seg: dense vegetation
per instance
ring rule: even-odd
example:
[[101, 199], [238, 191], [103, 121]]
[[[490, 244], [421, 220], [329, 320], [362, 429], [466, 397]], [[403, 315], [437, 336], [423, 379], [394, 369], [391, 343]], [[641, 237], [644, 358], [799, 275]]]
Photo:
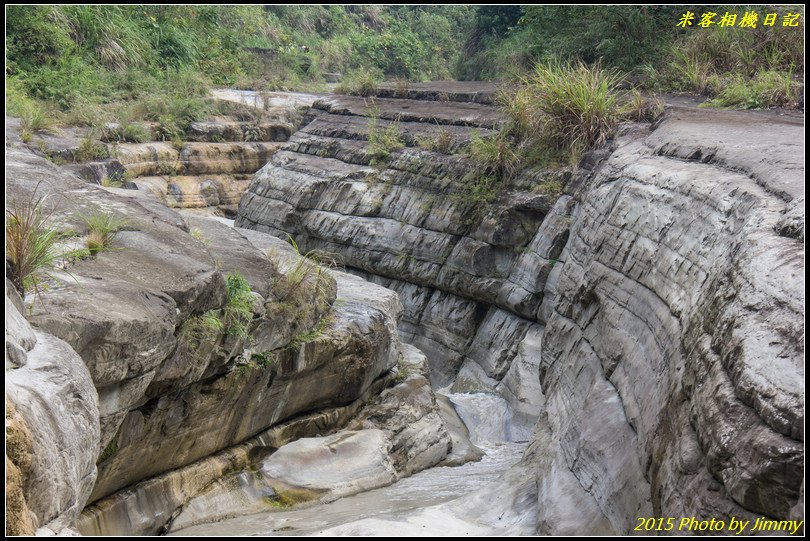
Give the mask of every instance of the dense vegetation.
[[[367, 96], [381, 79], [422, 80], [454, 78], [525, 79], [535, 73], [535, 65], [577, 61], [622, 71], [641, 90], [683, 91], [707, 95], [713, 105], [741, 107], [797, 106], [804, 66], [804, 7], [608, 6], [172, 6], [7, 6], [6, 67], [7, 113], [21, 117], [24, 137], [55, 123], [101, 127], [114, 120], [121, 124], [118, 140], [139, 141], [147, 138], [140, 121], [155, 121], [160, 139], [179, 139], [188, 124], [213, 112], [206, 98], [211, 85], [258, 89], [325, 89], [326, 74], [339, 73], [344, 77], [343, 88]], [[701, 12], [777, 12], [779, 20], [771, 27], [760, 20], [757, 28], [697, 27]], [[697, 14], [692, 26], [680, 29], [675, 24], [687, 9]], [[786, 27], [781, 23], [788, 12], [800, 13], [797, 27]]]
[[[512, 79], [524, 77], [538, 63], [542, 64], [557, 60], [580, 60], [622, 70], [641, 86], [654, 91], [685, 91], [713, 97], [713, 105], [746, 107], [797, 106], [804, 67], [804, 9], [800, 6], [576, 6], [490, 6], [478, 8], [474, 27], [465, 44], [465, 53], [458, 70], [459, 77], [469, 79]], [[759, 14], [756, 28], [740, 27], [743, 14], [749, 10]], [[720, 27], [717, 23], [726, 12], [739, 14], [734, 27]], [[698, 26], [701, 13], [715, 12], [714, 24], [705, 28]], [[690, 26], [676, 27], [680, 18], [688, 10], [696, 15]], [[788, 13], [799, 14], [795, 27], [782, 26]], [[777, 13], [773, 26], [764, 26], [766, 13]]]
[[[7, 109], [10, 114], [22, 117], [29, 131], [43, 128], [55, 120], [67, 124], [101, 125], [114, 119], [126, 124], [141, 120], [157, 121], [164, 127], [162, 138], [169, 140], [181, 133], [185, 125], [208, 114], [204, 97], [211, 86], [230, 86], [262, 90], [285, 89], [324, 89], [324, 73], [337, 72], [349, 79], [360, 77], [424, 80], [452, 78], [464, 38], [474, 19], [474, 9], [463, 6], [118, 6], [9, 6], [6, 11]], [[130, 139], [138, 139], [135, 128]]]

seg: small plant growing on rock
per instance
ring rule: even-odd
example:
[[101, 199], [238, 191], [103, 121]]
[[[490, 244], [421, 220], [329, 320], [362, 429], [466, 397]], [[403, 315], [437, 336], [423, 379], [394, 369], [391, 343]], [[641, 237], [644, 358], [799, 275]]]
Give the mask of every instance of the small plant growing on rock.
[[101, 186], [105, 187], [118, 188], [122, 188], [124, 184], [127, 179], [127, 173], [119, 170], [120, 171], [113, 171], [108, 174], [100, 182]]
[[80, 145], [74, 154], [74, 162], [84, 162], [96, 159], [105, 159], [109, 157], [110, 153], [107, 146], [94, 140], [94, 131], [92, 130], [84, 137], [83, 137]]
[[91, 255], [96, 255], [100, 252], [110, 250], [113, 242], [117, 235], [127, 224], [126, 220], [121, 219], [111, 214], [103, 212], [96, 212], [88, 216], [82, 218], [88, 230], [86, 245]]
[[257, 124], [246, 126], [243, 133], [243, 140], [246, 142], [257, 142], [261, 140], [262, 136], [261, 129]]
[[395, 89], [395, 93], [396, 97], [401, 98], [407, 98], [409, 93], [410, 87], [410, 83], [408, 79], [404, 78], [399, 78], [394, 81]]
[[6, 255], [8, 272], [7, 277], [21, 293], [31, 290], [39, 291], [39, 284], [49, 275], [48, 271], [56, 268], [57, 262], [63, 255], [57, 252], [56, 245], [61, 236], [57, 228], [49, 224], [51, 214], [44, 211], [44, 197], [36, 197], [36, 189], [30, 199], [22, 204], [15, 204], [7, 211], [6, 230]]
[[341, 94], [356, 95], [366, 97], [375, 96], [378, 91], [379, 79], [373, 73], [366, 71], [352, 73], [346, 76], [342, 82], [335, 87], [335, 92]]
[[293, 338], [285, 349], [295, 352], [299, 351], [303, 345], [317, 340], [323, 333], [325, 329], [331, 322], [331, 317], [325, 316], [320, 319], [313, 328], [303, 332]]
[[417, 139], [418, 146], [428, 151], [441, 153], [444, 154], [451, 154], [454, 142], [453, 137], [449, 130], [445, 129], [441, 129], [438, 133], [432, 136], [428, 135]]
[[25, 143], [29, 143], [36, 132], [41, 130], [46, 131], [51, 129], [52, 121], [43, 108], [36, 103], [32, 101], [26, 103], [20, 107], [18, 112], [20, 117], [20, 124], [19, 135], [21, 140]]
[[535, 193], [556, 197], [562, 193], [564, 186], [562, 182], [558, 179], [552, 179], [537, 184], [531, 189]]
[[203, 349], [204, 344], [213, 343], [224, 329], [224, 325], [216, 310], [209, 310], [201, 315], [188, 318], [182, 325], [180, 331], [181, 338], [190, 346], [197, 346], [195, 349], [195, 354]]
[[174, 118], [165, 116], [158, 119], [159, 124], [156, 131], [157, 138], [162, 141], [167, 141], [182, 140], [184, 133]]
[[380, 128], [379, 123], [379, 111], [373, 109], [369, 117], [368, 134], [368, 139], [369, 151], [371, 156], [370, 165], [375, 166], [382, 164], [388, 161], [392, 152], [404, 146], [401, 135], [398, 121], [393, 121], [384, 129]]
[[633, 88], [625, 97], [625, 101], [621, 108], [622, 118], [638, 121], [654, 121], [664, 110], [664, 104], [662, 100], [654, 96], [647, 97], [637, 90]]
[[254, 297], [247, 281], [241, 274], [238, 273], [228, 274], [226, 281], [227, 300], [223, 315], [223, 322], [227, 333], [232, 336], [243, 337], [248, 337], [248, 328], [253, 316], [253, 309]]
[[190, 234], [194, 239], [199, 241], [206, 245], [206, 246], [210, 245], [210, 241], [206, 239], [201, 229], [194, 227], [190, 228]]
[[167, 160], [165, 161], [160, 161], [158, 164], [158, 169], [161, 175], [166, 176], [174, 176], [178, 175], [182, 172], [183, 168], [182, 163], [178, 160], [173, 161]]
[[484, 165], [487, 172], [501, 180], [508, 180], [517, 172], [521, 157], [520, 152], [516, 150], [514, 142], [509, 139], [505, 132], [501, 131], [496, 136], [485, 138], [476, 133], [472, 134], [470, 149], [470, 158]]

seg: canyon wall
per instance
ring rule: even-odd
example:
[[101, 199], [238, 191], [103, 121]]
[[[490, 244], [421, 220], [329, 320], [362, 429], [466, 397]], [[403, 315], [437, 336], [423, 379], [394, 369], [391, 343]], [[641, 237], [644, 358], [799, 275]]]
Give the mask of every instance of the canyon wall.
[[[333, 97], [316, 102], [307, 122], [255, 177], [240, 204], [237, 225], [295, 239], [302, 248], [332, 252], [352, 271], [398, 292], [405, 308], [399, 334], [428, 354], [434, 385], [498, 392], [531, 424], [537, 419], [531, 450], [520, 467], [534, 476], [537, 515], [533, 519], [537, 533], [629, 533], [642, 516], [753, 517], [789, 518], [803, 513], [804, 309], [803, 120], [766, 113], [748, 113], [672, 107], [652, 126], [625, 124], [609, 146], [587, 154], [574, 173], [557, 169], [523, 171], [482, 199], [476, 179], [485, 175], [483, 167], [453, 153], [457, 145], [498, 126], [501, 116], [486, 100], [451, 95], [437, 103], [437, 92], [423, 89], [405, 99]], [[381, 154], [374, 141], [393, 124], [405, 145]], [[437, 153], [435, 140], [451, 141]], [[528, 430], [518, 430], [514, 437], [527, 439]]]
[[[397, 294], [351, 275], [331, 271], [301, 256], [290, 244], [265, 234], [238, 230], [214, 220], [181, 216], [147, 192], [94, 186], [14, 143], [6, 148], [7, 208], [18, 211], [34, 201], [60, 235], [55, 251], [66, 254], [44, 276], [39, 292], [20, 300], [7, 282], [6, 378], [7, 424], [15, 427], [17, 445], [7, 451], [7, 463], [12, 463], [18, 531], [47, 528], [58, 533], [77, 527], [84, 534], [157, 534], [164, 528], [176, 510], [218, 478], [238, 470], [293, 439], [331, 433], [347, 425], [357, 411], [390, 384], [404, 355], [396, 330], [402, 308]], [[402, 470], [427, 468], [445, 457], [450, 447], [431, 389], [425, 411], [434, 415], [431, 457], [420, 462], [403, 460]], [[82, 251], [89, 233], [88, 216], [113, 217], [118, 231], [110, 247], [97, 253]], [[233, 312], [238, 293], [248, 296], [246, 312]]]

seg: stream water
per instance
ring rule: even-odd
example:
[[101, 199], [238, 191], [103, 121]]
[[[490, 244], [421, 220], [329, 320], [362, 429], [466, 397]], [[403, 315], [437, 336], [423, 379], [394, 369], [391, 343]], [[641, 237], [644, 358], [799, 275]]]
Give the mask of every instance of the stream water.
[[[198, 525], [174, 532], [170, 535], [300, 535], [329, 534], [362, 520], [361, 532], [365, 535], [392, 535], [391, 528], [418, 515], [422, 516], [420, 533], [427, 535], [446, 535], [451, 533], [481, 533], [474, 531], [465, 531], [465, 525], [447, 528], [455, 519], [445, 512], [441, 505], [471, 493], [495, 481], [510, 467], [521, 459], [526, 443], [508, 441], [510, 433], [523, 433], [511, 426], [509, 411], [504, 400], [496, 395], [484, 394], [458, 394], [449, 396], [470, 430], [471, 438], [486, 454], [481, 460], [456, 467], [436, 467], [425, 470], [388, 486], [337, 500], [331, 503], [286, 511], [274, 511], [232, 518], [220, 522]], [[339, 533], [353, 533], [351, 529]]]

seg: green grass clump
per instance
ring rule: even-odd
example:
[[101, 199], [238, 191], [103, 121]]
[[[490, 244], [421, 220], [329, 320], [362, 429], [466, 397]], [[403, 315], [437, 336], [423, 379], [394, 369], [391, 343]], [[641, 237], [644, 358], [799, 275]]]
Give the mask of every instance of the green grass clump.
[[441, 129], [437, 134], [421, 137], [417, 139], [418, 146], [428, 151], [444, 154], [452, 154], [454, 140], [452, 135], [448, 129]]
[[86, 242], [86, 246], [91, 255], [96, 255], [101, 252], [110, 250], [113, 242], [120, 231], [127, 225], [127, 221], [109, 213], [99, 211], [82, 218], [85, 225], [88, 231]]
[[500, 180], [507, 180], [515, 174], [521, 162], [521, 156], [519, 147], [506, 131], [501, 131], [493, 136], [485, 138], [476, 133], [472, 134], [469, 152], [472, 159], [484, 165], [487, 174], [495, 177]]
[[379, 111], [372, 111], [369, 117], [368, 130], [368, 144], [370, 156], [370, 165], [375, 166], [385, 164], [389, 159], [393, 151], [403, 147], [404, 145], [398, 122], [393, 120], [385, 129], [379, 126]]
[[622, 78], [617, 72], [597, 65], [589, 66], [581, 62], [569, 64], [553, 62], [538, 65], [525, 81], [537, 109], [543, 116], [544, 135], [550, 145], [578, 156], [584, 151], [604, 143], [614, 130], [620, 118], [620, 97], [619, 88]]
[[52, 129], [55, 122], [50, 113], [46, 109], [41, 102], [32, 99], [27, 95], [23, 86], [17, 78], [9, 78], [6, 85], [6, 111], [8, 115], [20, 118], [20, 136], [22, 141], [26, 143], [30, 142], [37, 131], [48, 131]]
[[123, 180], [119, 177], [107, 175], [100, 180], [100, 185], [107, 188], [123, 188]]
[[798, 103], [801, 84], [792, 77], [791, 72], [782, 72], [767, 70], [757, 73], [752, 79], [739, 75], [734, 75], [725, 78], [714, 76], [712, 86], [717, 87], [717, 97], [707, 102], [706, 106], [756, 109], [776, 106], [789, 107], [796, 107]]
[[326, 316], [321, 318], [315, 325], [314, 327], [295, 336], [285, 348], [294, 352], [298, 352], [303, 345], [314, 341], [323, 335], [324, 331], [331, 321], [330, 317]]
[[206, 351], [206, 346], [212, 345], [224, 331], [224, 324], [216, 310], [210, 310], [200, 315], [188, 318], [181, 326], [180, 331], [180, 336], [187, 347], [193, 350], [193, 356], [204, 355], [211, 351]]
[[98, 142], [94, 138], [94, 132], [92, 129], [86, 136], [82, 138], [80, 145], [73, 155], [75, 162], [84, 162], [92, 160], [107, 159], [110, 155], [108, 147], [103, 143]]
[[252, 319], [254, 299], [251, 289], [246, 279], [239, 272], [227, 275], [226, 282], [227, 299], [223, 315], [223, 323], [228, 335], [240, 337], [248, 337], [248, 326]]
[[55, 269], [58, 261], [64, 255], [57, 252], [56, 245], [61, 236], [58, 229], [50, 223], [51, 214], [45, 210], [44, 198], [32, 195], [30, 199], [22, 203], [13, 203], [6, 213], [6, 255], [8, 272], [7, 277], [19, 292], [39, 291], [39, 285], [49, 276], [49, 272]]
[[654, 121], [659, 115], [663, 113], [665, 105], [663, 100], [653, 95], [644, 95], [638, 89], [633, 89], [623, 97], [620, 113], [623, 119], [638, 121]]
[[366, 97], [374, 96], [377, 94], [379, 85], [381, 81], [381, 76], [371, 71], [361, 70], [347, 74], [339, 84], [335, 88], [335, 93], [354, 95]]

